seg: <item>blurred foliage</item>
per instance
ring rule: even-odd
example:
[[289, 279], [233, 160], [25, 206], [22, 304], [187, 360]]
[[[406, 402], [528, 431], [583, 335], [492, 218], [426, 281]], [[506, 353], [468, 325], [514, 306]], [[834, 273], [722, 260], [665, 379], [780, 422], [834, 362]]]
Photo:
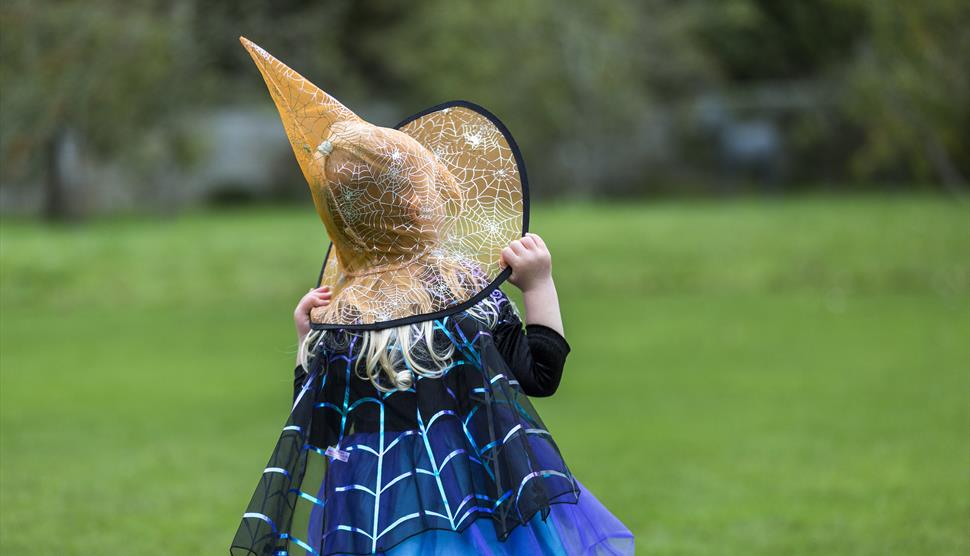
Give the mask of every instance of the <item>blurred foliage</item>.
[[[667, 2], [560, 2], [551, 0], [523, 3], [514, 0], [458, 5], [442, 0], [420, 3], [418, 8], [402, 10], [399, 22], [390, 32], [377, 35], [372, 47], [373, 59], [384, 64], [397, 85], [405, 85], [414, 108], [434, 101], [469, 96], [506, 118], [533, 165], [536, 182], [554, 190], [566, 189], [585, 194], [642, 186], [652, 155], [640, 135], [642, 127], [657, 123], [667, 109], [659, 109], [693, 91], [713, 84], [713, 68], [692, 42], [688, 32], [696, 8], [666, 9]], [[384, 53], [413, 52], [407, 57], [386, 56]]]
[[848, 111], [864, 131], [867, 140], [855, 159], [853, 169], [859, 175], [873, 175], [896, 170], [918, 177], [942, 181], [951, 187], [965, 185], [970, 171], [970, 21], [970, 3], [962, 0], [935, 0], [926, 2], [870, 2], [865, 4], [869, 30], [867, 38], [846, 70], [851, 88], [847, 96]]
[[840, 65], [859, 39], [866, 23], [862, 3], [857, 0], [821, 0], [810, 2], [787, 0], [724, 0], [713, 9], [703, 10], [696, 34], [710, 55], [716, 58], [724, 76], [732, 82], [789, 79], [798, 79], [823, 73], [830, 67]]
[[172, 140], [173, 163], [179, 163], [178, 134], [165, 132], [181, 116], [211, 107], [250, 102], [266, 105], [265, 91], [236, 39], [239, 34], [250, 37], [375, 122], [391, 126], [403, 116], [445, 100], [464, 97], [489, 107], [507, 121], [525, 151], [538, 189], [582, 194], [650, 192], [672, 187], [706, 190], [723, 179], [748, 179], [724, 173], [716, 132], [696, 122], [705, 98], [725, 104], [728, 116], [720, 125], [768, 122], [780, 128], [784, 159], [769, 179], [797, 186], [828, 181], [942, 183], [954, 189], [965, 187], [970, 170], [970, 33], [970, 4], [960, 0], [909, 2], [902, 0], [742, 0], [669, 2], [657, 0], [447, 2], [443, 0], [377, 2], [286, 0], [275, 2], [239, 1], [61, 0], [39, 4], [25, 0], [6, 0], [0, 7], [0, 117], [0, 158], [3, 180], [56, 166], [57, 138], [67, 130], [80, 136], [85, 146], [105, 157], [128, 158], [141, 137], [159, 133]]
[[0, 143], [5, 171], [21, 171], [26, 160], [40, 152], [59, 134], [70, 128], [83, 135], [86, 145], [100, 152], [115, 152], [134, 141], [150, 126], [159, 123], [190, 100], [191, 89], [170, 86], [186, 76], [201, 73], [198, 64], [193, 64], [186, 24], [192, 14], [182, 6], [171, 7], [143, 2], [49, 2], [42, 7], [25, 0], [5, 0], [0, 11], [0, 51], [2, 58], [0, 73], [2, 120]]
[[[834, 111], [819, 118], [818, 112], [803, 114], [802, 138], [809, 134], [810, 151], [828, 150], [844, 164], [843, 174], [829, 177], [861, 180], [909, 177], [918, 181], [942, 183], [951, 188], [965, 187], [970, 173], [970, 32], [970, 4], [961, 0], [937, 0], [922, 2], [859, 0], [825, 0], [811, 3], [794, 0], [729, 0], [706, 12], [698, 35], [731, 84], [773, 80], [800, 80], [822, 89], [822, 98], [834, 102]], [[810, 153], [803, 153], [808, 165], [816, 162]]]

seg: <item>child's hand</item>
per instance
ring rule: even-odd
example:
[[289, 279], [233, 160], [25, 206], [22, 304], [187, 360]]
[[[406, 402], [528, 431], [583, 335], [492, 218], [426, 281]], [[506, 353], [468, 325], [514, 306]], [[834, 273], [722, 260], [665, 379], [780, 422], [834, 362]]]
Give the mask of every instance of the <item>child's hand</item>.
[[557, 294], [551, 271], [551, 256], [542, 239], [537, 234], [527, 233], [525, 237], [513, 241], [502, 252], [501, 264], [512, 268], [512, 273], [508, 280], [522, 291], [527, 324], [541, 324], [553, 329], [564, 336], [562, 321]]
[[501, 253], [501, 265], [512, 267], [512, 273], [508, 280], [524, 292], [551, 282], [551, 255], [542, 239], [537, 234], [527, 233], [524, 237], [514, 240]]
[[332, 293], [330, 286], [323, 286], [308, 291], [299, 301], [294, 312], [294, 320], [296, 327], [299, 341], [302, 343], [304, 337], [309, 333], [310, 329], [309, 313], [314, 308], [329, 305]]

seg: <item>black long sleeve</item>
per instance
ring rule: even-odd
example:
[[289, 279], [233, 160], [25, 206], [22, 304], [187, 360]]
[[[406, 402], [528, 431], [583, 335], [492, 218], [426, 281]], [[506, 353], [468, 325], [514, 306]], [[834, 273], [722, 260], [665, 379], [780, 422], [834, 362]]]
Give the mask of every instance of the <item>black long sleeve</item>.
[[538, 324], [528, 324], [523, 331], [521, 320], [513, 315], [502, 320], [492, 333], [497, 347], [502, 354], [525, 393], [533, 397], [548, 397], [555, 393], [560, 383], [566, 358], [571, 349], [565, 338], [552, 328]]

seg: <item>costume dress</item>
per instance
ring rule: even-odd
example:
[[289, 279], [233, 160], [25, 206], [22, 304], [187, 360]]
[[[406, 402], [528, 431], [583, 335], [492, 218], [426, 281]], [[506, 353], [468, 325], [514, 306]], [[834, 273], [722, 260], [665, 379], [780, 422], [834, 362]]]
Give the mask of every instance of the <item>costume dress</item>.
[[[477, 553], [488, 555], [576, 554], [632, 554], [632, 534], [574, 478], [528, 396], [550, 396], [557, 388], [569, 347], [564, 338], [548, 327], [523, 325], [499, 287], [512, 271], [501, 264], [501, 250], [528, 231], [528, 189], [523, 157], [507, 128], [486, 109], [463, 100], [442, 104], [404, 120], [393, 129], [372, 125], [254, 43], [240, 38], [266, 82], [331, 243], [317, 284], [332, 286], [331, 303], [310, 310], [310, 327], [321, 331], [307, 369], [298, 368], [291, 411], [232, 542], [230, 552], [237, 555], [342, 554], [386, 554], [392, 556]], [[358, 376], [364, 332], [431, 322], [436, 353], [449, 353], [440, 373], [426, 376], [409, 367], [394, 376], [380, 372], [394, 387], [385, 392]], [[500, 309], [498, 323], [489, 326], [476, 309], [489, 296]]]
[[418, 377], [411, 389], [381, 394], [369, 381], [356, 376], [351, 366], [358, 356], [352, 335], [345, 350], [329, 351], [323, 348], [307, 373], [298, 366], [294, 392], [294, 406], [232, 544], [231, 554], [385, 554], [389, 556], [478, 553], [488, 555], [624, 555], [633, 553], [633, 535], [572, 474], [527, 396], [550, 396], [558, 386], [569, 345], [556, 331], [541, 325], [523, 326], [504, 293], [498, 289], [490, 293], [501, 307], [498, 324], [491, 331], [465, 311], [433, 322], [438, 334], [456, 348], [446, 373], [439, 378]]

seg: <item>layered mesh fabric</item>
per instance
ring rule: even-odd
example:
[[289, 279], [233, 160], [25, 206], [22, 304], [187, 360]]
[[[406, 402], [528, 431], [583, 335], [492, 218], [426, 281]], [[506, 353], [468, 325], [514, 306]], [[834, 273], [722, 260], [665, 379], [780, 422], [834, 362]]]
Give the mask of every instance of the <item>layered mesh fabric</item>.
[[333, 287], [332, 304], [311, 311], [313, 328], [376, 328], [439, 317], [461, 310], [483, 297], [508, 274], [499, 265], [501, 250], [527, 230], [528, 199], [524, 165], [513, 138], [497, 118], [474, 104], [459, 101], [433, 108], [403, 122], [395, 129], [372, 125], [255, 44], [241, 38], [264, 77], [310, 189], [317, 210], [332, 243], [321, 276], [321, 283]]
[[[419, 377], [410, 389], [382, 394], [367, 381], [353, 376], [358, 347], [352, 337], [343, 350], [321, 349], [298, 396], [233, 541], [231, 554], [378, 554], [426, 530], [463, 531], [477, 519], [492, 519], [497, 540], [504, 540], [517, 527], [537, 516], [545, 519], [554, 503], [578, 503], [581, 487], [567, 467], [553, 439], [496, 348], [488, 329], [465, 312], [433, 321], [440, 340], [455, 346], [455, 353], [442, 378]], [[409, 420], [414, 426], [399, 426]]]

